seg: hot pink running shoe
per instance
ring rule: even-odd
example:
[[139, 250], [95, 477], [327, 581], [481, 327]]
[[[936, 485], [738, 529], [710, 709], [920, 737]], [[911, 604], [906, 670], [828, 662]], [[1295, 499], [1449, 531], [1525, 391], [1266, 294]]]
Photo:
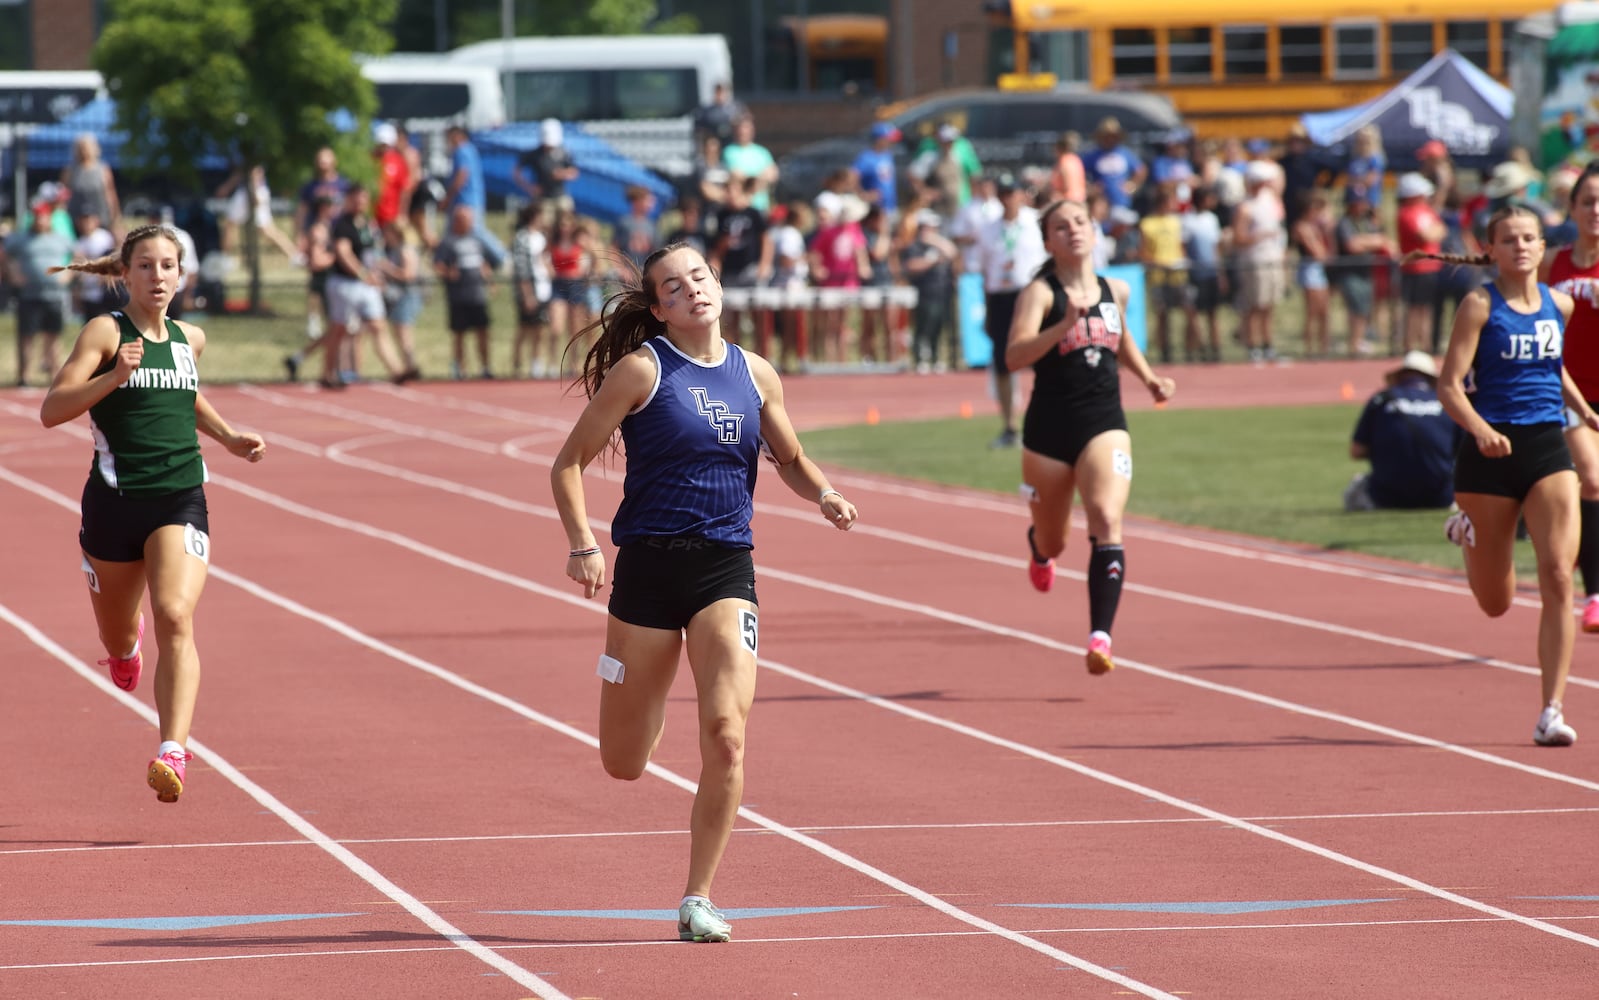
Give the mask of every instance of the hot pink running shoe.
[[142, 613], [138, 619], [136, 647], [132, 656], [126, 659], [114, 656], [98, 661], [100, 665], [106, 666], [111, 679], [118, 688], [131, 692], [136, 688], [142, 674], [142, 651], [139, 647], [145, 627], [144, 619]]
[[1101, 675], [1109, 672], [1114, 669], [1114, 662], [1111, 655], [1111, 642], [1110, 637], [1101, 633], [1095, 633], [1090, 639], [1086, 656], [1086, 664], [1088, 672], [1093, 675]]
[[178, 751], [170, 751], [150, 761], [147, 771], [147, 784], [156, 791], [158, 800], [167, 803], [177, 802], [183, 790], [186, 774], [186, 763], [192, 759], [192, 754]]
[[1591, 596], [1586, 600], [1581, 619], [1582, 632], [1589, 633], [1599, 632], [1599, 596]]
[[1046, 560], [1041, 562], [1037, 557], [1037, 551], [1033, 541], [1033, 534], [1034, 528], [1030, 527], [1027, 533], [1030, 556], [1028, 566], [1028, 573], [1031, 584], [1040, 592], [1048, 592], [1052, 587], [1055, 577], [1055, 564], [1053, 559]]

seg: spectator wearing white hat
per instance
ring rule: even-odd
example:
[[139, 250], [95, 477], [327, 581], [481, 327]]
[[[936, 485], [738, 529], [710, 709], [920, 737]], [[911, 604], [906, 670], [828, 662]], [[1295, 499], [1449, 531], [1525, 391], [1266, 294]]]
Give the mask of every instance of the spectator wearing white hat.
[[378, 168], [377, 194], [373, 208], [373, 220], [381, 228], [386, 228], [402, 214], [406, 195], [414, 184], [405, 155], [399, 148], [399, 132], [393, 124], [381, 122], [373, 126], [373, 156]]
[[1424, 351], [1410, 351], [1404, 357], [1399, 367], [1387, 373], [1384, 388], [1369, 398], [1357, 422], [1348, 451], [1352, 460], [1370, 462], [1370, 470], [1355, 475], [1344, 494], [1344, 510], [1446, 508], [1453, 502], [1454, 457], [1464, 436], [1458, 424], [1445, 412], [1436, 392], [1438, 369], [1435, 359]]
[[1276, 358], [1272, 337], [1272, 319], [1277, 302], [1281, 299], [1286, 283], [1284, 271], [1287, 241], [1284, 206], [1276, 184], [1281, 175], [1275, 164], [1264, 160], [1253, 160], [1244, 168], [1246, 198], [1238, 207], [1232, 222], [1232, 246], [1237, 256], [1239, 293], [1236, 305], [1243, 319], [1244, 340], [1252, 361], [1259, 363]]
[[573, 200], [568, 192], [568, 185], [580, 176], [580, 171], [565, 143], [564, 126], [558, 119], [546, 118], [539, 125], [540, 146], [519, 156], [513, 179], [547, 213], [574, 210]]
[[952, 219], [972, 199], [972, 181], [982, 173], [981, 163], [969, 141], [962, 134], [960, 127], [952, 120], [939, 125], [930, 137], [924, 140], [912, 165], [912, 174], [934, 192], [933, 209], [946, 219]]
[[[1436, 188], [1421, 173], [1404, 173], [1399, 179], [1396, 191], [1398, 203], [1396, 222], [1398, 250], [1400, 254], [1439, 254], [1449, 231], [1431, 200]], [[1430, 347], [1434, 340], [1434, 313], [1441, 294], [1439, 278], [1444, 263], [1433, 257], [1421, 257], [1401, 263], [1401, 299], [1404, 304], [1403, 345], [1406, 350], [1422, 350]]]

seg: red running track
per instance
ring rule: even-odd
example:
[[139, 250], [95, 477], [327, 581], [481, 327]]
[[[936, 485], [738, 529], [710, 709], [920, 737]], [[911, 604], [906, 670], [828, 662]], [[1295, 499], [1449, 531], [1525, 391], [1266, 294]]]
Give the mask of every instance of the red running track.
[[[160, 806], [141, 779], [153, 742], [148, 683], [132, 698], [103, 682], [72, 534], [89, 451], [84, 427], [41, 431], [35, 394], [0, 394], [0, 477], [12, 570], [0, 582], [0, 650], [9, 662], [7, 812], [0, 841], [0, 996], [237, 997], [1464, 997], [1585, 996], [1599, 955], [1599, 877], [1590, 858], [1599, 818], [1590, 640], [1581, 640], [1568, 707], [1587, 740], [1566, 751], [1536, 748], [1535, 600], [1492, 622], [1479, 616], [1457, 576], [1143, 522], [1128, 525], [1130, 580], [1119, 619], [1117, 672], [1091, 679], [1080, 665], [1086, 613], [1074, 536], [1056, 592], [1039, 596], [1024, 581], [1021, 504], [1012, 498], [834, 473], [863, 514], [858, 530], [843, 536], [767, 475], [760, 485], [756, 555], [763, 612], [762, 676], [750, 728], [745, 811], [717, 881], [717, 902], [736, 917], [733, 945], [695, 948], [672, 941], [697, 761], [691, 684], [680, 675], [655, 768], [636, 784], [605, 778], [593, 744], [604, 605], [582, 600], [562, 574], [564, 539], [548, 502], [547, 466], [579, 404], [547, 383], [359, 388], [335, 395], [291, 386], [212, 390], [230, 420], [268, 433], [272, 453], [257, 467], [212, 454], [213, 573], [196, 623], [206, 664], [189, 790], [177, 806]], [[793, 379], [789, 392], [802, 427], [846, 416], [870, 392], [886, 418], [927, 414], [981, 382], [957, 378]], [[1194, 369], [1189, 387], [1230, 380], [1215, 398], [1282, 391], [1290, 370]], [[590, 511], [614, 511], [619, 483], [591, 474]]]

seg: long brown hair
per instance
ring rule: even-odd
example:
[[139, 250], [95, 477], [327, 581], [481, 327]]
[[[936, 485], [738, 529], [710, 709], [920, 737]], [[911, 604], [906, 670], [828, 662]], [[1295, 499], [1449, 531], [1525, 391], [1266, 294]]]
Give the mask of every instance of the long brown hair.
[[95, 275], [111, 280], [120, 280], [129, 269], [134, 251], [139, 243], [156, 238], [166, 238], [179, 250], [179, 269], [182, 274], [182, 244], [176, 232], [168, 226], [157, 224], [150, 224], [133, 229], [129, 232], [117, 252], [97, 258], [73, 263], [62, 267], [50, 267], [47, 273], [54, 273], [64, 270], [68, 270]]
[[622, 290], [612, 295], [605, 303], [598, 318], [575, 333], [565, 351], [580, 343], [591, 333], [597, 331], [598, 335], [586, 354], [578, 381], [588, 398], [593, 398], [611, 367], [652, 338], [666, 333], [666, 324], [655, 317], [650, 309], [660, 303], [656, 288], [650, 276], [653, 266], [669, 254], [686, 249], [703, 258], [697, 249], [683, 241], [661, 247], [651, 253], [637, 269], [629, 265], [624, 269], [632, 272], [624, 279]]
[[[1486, 223], [1485, 230], [1488, 243], [1492, 243], [1500, 223], [1510, 218], [1520, 216], [1531, 218], [1537, 223], [1540, 237], [1544, 237], [1543, 220], [1536, 211], [1524, 204], [1511, 202], [1494, 211]], [[1485, 267], [1493, 265], [1492, 255], [1486, 252], [1476, 255], [1433, 253], [1412, 250], [1402, 258], [1401, 264], [1424, 259], [1438, 260], [1446, 263]]]

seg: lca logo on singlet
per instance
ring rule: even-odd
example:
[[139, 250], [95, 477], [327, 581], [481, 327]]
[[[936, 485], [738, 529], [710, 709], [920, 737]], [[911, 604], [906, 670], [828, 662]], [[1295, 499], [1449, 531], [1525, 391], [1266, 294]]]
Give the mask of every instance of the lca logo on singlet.
[[688, 391], [694, 396], [697, 411], [707, 419], [711, 427], [718, 432], [719, 443], [734, 445], [741, 443], [741, 425], [745, 415], [732, 412], [725, 402], [710, 398], [706, 389], [702, 387], [690, 387]]

